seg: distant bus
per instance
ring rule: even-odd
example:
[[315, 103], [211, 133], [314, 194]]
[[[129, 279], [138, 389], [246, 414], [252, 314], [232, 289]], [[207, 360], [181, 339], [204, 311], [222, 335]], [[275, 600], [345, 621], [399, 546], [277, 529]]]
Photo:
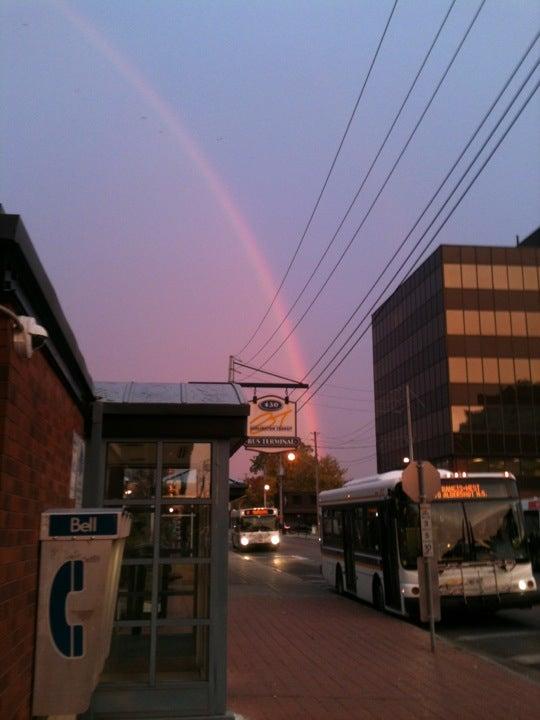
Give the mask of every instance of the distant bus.
[[535, 570], [540, 570], [540, 497], [523, 499], [521, 502], [524, 514], [525, 528], [532, 562]]
[[281, 540], [278, 522], [278, 509], [271, 507], [255, 507], [253, 508], [244, 508], [231, 511], [231, 536], [233, 548], [246, 550], [256, 547], [266, 546], [276, 550]]
[[[531, 606], [536, 600], [536, 587], [526, 542], [523, 514], [515, 480], [509, 473], [461, 475], [440, 469], [442, 488], [432, 506], [433, 535], [439, 574], [439, 588], [443, 610], [453, 606], [492, 608]], [[324, 577], [340, 593], [346, 592], [373, 603], [375, 607], [404, 615], [417, 615], [419, 602], [417, 559], [422, 554], [419, 524], [419, 507], [403, 491], [401, 481], [402, 471], [394, 471], [346, 483], [343, 487], [319, 493], [322, 516], [322, 569]]]

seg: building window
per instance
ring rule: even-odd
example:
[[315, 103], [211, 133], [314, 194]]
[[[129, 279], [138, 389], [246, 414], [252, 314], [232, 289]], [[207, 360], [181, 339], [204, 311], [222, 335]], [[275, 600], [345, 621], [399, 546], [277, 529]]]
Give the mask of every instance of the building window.
[[469, 383], [477, 383], [479, 384], [483, 382], [482, 367], [482, 358], [467, 358], [467, 375]]
[[507, 311], [496, 311], [495, 314], [496, 334], [499, 336], [510, 336], [511, 332], [510, 313]]
[[523, 277], [522, 270], [521, 266], [508, 266], [508, 274], [509, 288], [512, 290], [523, 290]]
[[493, 268], [493, 285], [494, 289], [501, 289], [508, 290], [508, 281], [507, 266], [503, 265], [494, 265]]
[[478, 289], [492, 289], [493, 287], [492, 270], [491, 265], [478, 265], [477, 267]]
[[539, 289], [537, 269], [533, 266], [524, 266], [523, 270], [524, 290], [537, 290]]
[[500, 380], [501, 384], [512, 384], [515, 382], [514, 367], [513, 358], [499, 358], [499, 370]]
[[511, 319], [512, 333], [513, 336], [526, 336], [527, 334], [526, 316], [524, 312], [510, 312]]
[[474, 310], [464, 310], [464, 318], [465, 334], [471, 336], [475, 336], [480, 335], [480, 330], [479, 315], [478, 311]]
[[540, 337], [540, 312], [527, 312], [526, 315], [528, 334], [531, 337]]
[[529, 362], [528, 358], [515, 358], [514, 360], [516, 381], [531, 381], [531, 376]]
[[447, 329], [447, 333], [451, 335], [462, 335], [464, 332], [464, 327], [463, 310], [447, 310], [446, 313]]
[[476, 265], [470, 264], [462, 264], [461, 268], [462, 276], [462, 287], [465, 289], [477, 289], [477, 282]]
[[455, 357], [453, 358], [449, 358], [449, 378], [451, 383], [467, 383], [467, 371], [466, 362], [465, 358]]
[[480, 311], [480, 320], [481, 334], [485, 336], [495, 336], [495, 315], [493, 311]]
[[444, 264], [444, 286], [447, 288], [461, 288], [461, 266], [458, 264]]
[[456, 433], [460, 432], [463, 426], [467, 424], [469, 408], [468, 406], [452, 406], [451, 410], [452, 418], [452, 431]]
[[499, 384], [499, 376], [498, 363], [497, 358], [482, 358], [483, 368], [484, 382], [490, 384]]

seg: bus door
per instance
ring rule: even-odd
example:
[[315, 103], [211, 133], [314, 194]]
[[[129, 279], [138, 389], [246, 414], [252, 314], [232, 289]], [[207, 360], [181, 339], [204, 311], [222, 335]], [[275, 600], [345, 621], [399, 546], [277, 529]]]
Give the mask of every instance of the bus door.
[[397, 610], [401, 610], [401, 603], [399, 577], [399, 563], [397, 543], [396, 520], [390, 503], [384, 503], [379, 510], [381, 514], [381, 543], [384, 583], [385, 604], [389, 607]]
[[343, 511], [343, 542], [345, 570], [345, 582], [347, 592], [356, 594], [356, 582], [355, 559], [354, 555], [355, 543], [354, 510], [350, 508]]

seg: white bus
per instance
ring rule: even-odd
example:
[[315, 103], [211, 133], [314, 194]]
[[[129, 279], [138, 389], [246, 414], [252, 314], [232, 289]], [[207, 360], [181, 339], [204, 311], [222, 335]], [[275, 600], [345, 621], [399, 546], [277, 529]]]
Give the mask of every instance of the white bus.
[[532, 561], [534, 570], [540, 570], [540, 498], [534, 497], [521, 500], [522, 508], [524, 513], [525, 529]]
[[257, 547], [266, 546], [272, 549], [277, 549], [281, 540], [278, 522], [278, 509], [271, 507], [256, 507], [252, 508], [244, 508], [231, 511], [231, 538], [233, 548], [245, 550]]
[[[522, 510], [515, 480], [509, 473], [459, 474], [440, 469], [442, 485], [438, 498], [432, 503], [433, 536], [439, 573], [439, 585], [442, 610], [454, 606], [493, 608], [531, 606], [536, 600], [536, 586], [526, 543]], [[372, 603], [378, 608], [405, 615], [417, 616], [419, 596], [417, 559], [421, 554], [418, 505], [410, 500], [402, 490], [400, 470], [345, 483], [344, 487], [319, 493], [322, 516], [322, 573], [339, 593], [349, 593]]]

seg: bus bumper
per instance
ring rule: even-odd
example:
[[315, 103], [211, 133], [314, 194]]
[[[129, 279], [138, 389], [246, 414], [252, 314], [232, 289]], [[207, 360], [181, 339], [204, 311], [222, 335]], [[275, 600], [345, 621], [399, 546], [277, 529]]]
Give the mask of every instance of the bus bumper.
[[[540, 592], [536, 591], [530, 591], [528, 592], [502, 593], [498, 595], [473, 595], [465, 597], [461, 595], [456, 595], [448, 596], [442, 595], [440, 599], [442, 612], [451, 612], [455, 610], [467, 610], [472, 611], [489, 610], [493, 611], [514, 608], [530, 608], [534, 605], [540, 603]], [[418, 598], [404, 597], [406, 613], [412, 617], [419, 617], [419, 602]]]

